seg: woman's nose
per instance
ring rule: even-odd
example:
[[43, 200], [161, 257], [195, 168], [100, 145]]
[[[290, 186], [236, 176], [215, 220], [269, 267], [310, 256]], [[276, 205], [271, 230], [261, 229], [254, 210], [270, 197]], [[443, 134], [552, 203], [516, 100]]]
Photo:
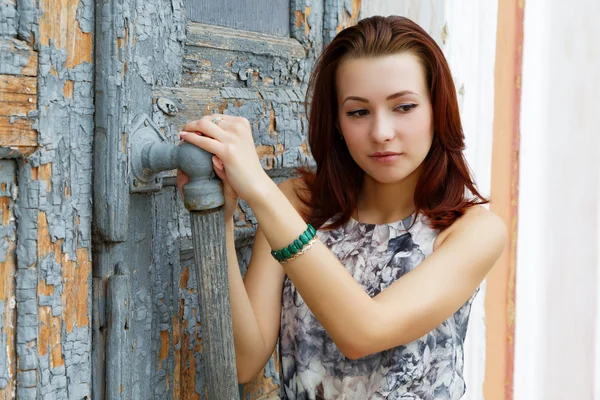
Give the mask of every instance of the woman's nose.
[[394, 127], [391, 119], [384, 116], [378, 116], [374, 121], [371, 131], [370, 135], [372, 140], [377, 143], [383, 143], [389, 141], [393, 139], [395, 135]]

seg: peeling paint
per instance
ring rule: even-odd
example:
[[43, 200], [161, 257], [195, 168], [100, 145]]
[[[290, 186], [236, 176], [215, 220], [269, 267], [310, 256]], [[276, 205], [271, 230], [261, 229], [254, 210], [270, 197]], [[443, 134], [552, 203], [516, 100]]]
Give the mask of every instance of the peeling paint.
[[[74, 23], [77, 3], [73, 1], [17, 0], [13, 26], [18, 38], [0, 40], [0, 47], [6, 50], [2, 55], [2, 70], [1, 89], [13, 93], [8, 97], [10, 114], [0, 111], [0, 136], [3, 146], [35, 150], [24, 150], [16, 162], [19, 188], [14, 210], [18, 222], [16, 231], [19, 245], [16, 249], [16, 282], [13, 296], [16, 301], [16, 363], [0, 357], [0, 386], [7, 367], [14, 370], [10, 383], [16, 387], [16, 396], [21, 399], [53, 398], [60, 399], [89, 397], [91, 392], [91, 341], [89, 326], [91, 223], [91, 152], [93, 101], [92, 91], [91, 38], [92, 26], [88, 22], [87, 34]], [[81, 9], [80, 18], [93, 16], [92, 2]], [[9, 315], [2, 309], [3, 320]], [[38, 14], [42, 16], [38, 26]], [[4, 5], [1, 12], [6, 13]]]
[[[25, 42], [12, 38], [0, 37], [0, 74], [16, 75], [35, 76], [37, 75], [37, 53]], [[2, 16], [0, 14], [0, 20], [2, 20]]]
[[16, 36], [17, 32], [18, 24], [18, 14], [15, 2], [10, 1], [0, 4], [0, 35], [5, 36]]
[[[11, 114], [0, 114], [0, 156], [15, 158], [18, 192], [17, 200], [6, 200], [18, 222], [12, 229], [19, 240], [15, 250], [15, 288], [0, 295], [0, 318], [4, 323], [12, 312], [16, 321], [14, 354], [0, 354], [0, 390], [13, 386], [19, 399], [90, 399], [95, 380], [94, 396], [101, 398], [101, 385], [110, 380], [103, 367], [104, 357], [130, 362], [118, 377], [117, 393], [132, 398], [155, 398], [198, 399], [206, 397], [205, 369], [196, 284], [190, 247], [189, 218], [173, 186], [155, 194], [129, 195], [127, 177], [128, 125], [138, 113], [148, 113], [171, 141], [175, 141], [182, 122], [215, 111], [244, 116], [253, 121], [257, 148], [263, 165], [276, 180], [285, 179], [298, 165], [311, 162], [306, 141], [307, 124], [303, 102], [310, 70], [324, 43], [324, 11], [322, 2], [292, 0], [290, 38], [285, 38], [189, 24], [186, 28], [183, 0], [150, 0], [139, 2], [76, 0], [5, 0], [0, 8], [0, 73], [11, 78]], [[128, 304], [123, 326], [116, 327], [126, 354], [104, 354], [104, 337], [110, 318], [104, 314], [108, 278], [126, 276], [131, 296], [116, 292], [114, 301]], [[242, 272], [247, 267], [256, 220], [248, 206], [242, 202], [236, 218], [236, 240]], [[265, 368], [254, 389], [247, 387], [245, 396], [252, 398], [278, 390], [278, 364], [276, 354]], [[95, 207], [95, 252], [92, 266], [92, 167], [97, 184], [93, 200]], [[4, 262], [11, 258], [10, 228], [2, 241]], [[341, 15], [353, 15], [352, 3], [337, 2]], [[2, 195], [5, 189], [0, 185], [0, 218], [7, 219]], [[160, 107], [156, 98], [173, 99], [173, 107]], [[95, 143], [95, 159], [104, 160], [92, 166], [92, 139]], [[98, 32], [96, 56], [93, 60], [94, 32]], [[92, 274], [96, 285], [92, 305]], [[96, 344], [92, 359], [92, 330]], [[327, 15], [339, 15], [330, 9]]]

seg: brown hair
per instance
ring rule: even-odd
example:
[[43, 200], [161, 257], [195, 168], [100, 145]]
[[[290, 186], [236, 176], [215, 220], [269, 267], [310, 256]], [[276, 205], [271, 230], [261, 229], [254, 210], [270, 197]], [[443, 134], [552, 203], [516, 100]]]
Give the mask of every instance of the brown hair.
[[343, 60], [367, 57], [377, 57], [409, 52], [418, 57], [425, 69], [433, 111], [434, 136], [430, 150], [423, 163], [422, 173], [417, 183], [414, 198], [417, 211], [427, 216], [433, 229], [446, 229], [471, 206], [489, 202], [477, 190], [463, 154], [465, 146], [455, 89], [450, 70], [442, 51], [436, 43], [422, 28], [407, 18], [396, 16], [384, 17], [376, 16], [359, 21], [357, 25], [342, 30], [324, 50], [314, 67], [309, 83], [305, 106], [309, 117], [308, 140], [317, 168], [315, 172], [304, 166], [299, 171], [308, 191], [298, 194], [309, 210], [308, 221], [316, 227], [320, 227], [334, 216], [338, 218], [326, 228], [333, 229], [348, 221], [356, 208], [359, 191], [362, 186], [364, 173], [352, 158], [344, 142], [339, 139], [337, 94], [335, 85], [337, 68]]

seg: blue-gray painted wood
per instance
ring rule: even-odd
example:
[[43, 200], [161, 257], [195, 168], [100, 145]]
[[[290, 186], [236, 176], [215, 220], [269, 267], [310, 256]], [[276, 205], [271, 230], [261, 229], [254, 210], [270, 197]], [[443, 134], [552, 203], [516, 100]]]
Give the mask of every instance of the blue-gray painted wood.
[[111, 242], [125, 241], [127, 237], [127, 227], [121, 222], [128, 219], [129, 193], [127, 182], [127, 143], [128, 105], [129, 95], [125, 81], [127, 67], [132, 50], [126, 16], [128, 11], [125, 0], [96, 0], [96, 26], [97, 30], [95, 56], [95, 97], [96, 101], [94, 147], [94, 190], [96, 194], [94, 204], [94, 219], [95, 231], [105, 240]]
[[92, 399], [105, 399], [105, 370], [104, 366], [105, 360], [105, 355], [106, 337], [102, 331], [106, 326], [106, 290], [104, 290], [104, 285], [101, 278], [94, 277], [92, 281], [92, 342], [94, 345], [92, 348], [92, 368], [93, 372], [92, 379]]
[[132, 299], [130, 334], [134, 339], [130, 351], [123, 353], [123, 357], [129, 357], [132, 370], [132, 399], [153, 399], [154, 387], [156, 376], [157, 365], [153, 365], [153, 332], [160, 328], [153, 318], [154, 312], [153, 293], [155, 278], [153, 271], [154, 258], [152, 249], [154, 240], [162, 240], [154, 237], [156, 223], [162, 223], [162, 221], [155, 221], [155, 206], [153, 196], [145, 194], [131, 194], [131, 200], [130, 217], [128, 225], [129, 231], [129, 241], [126, 255], [128, 270], [131, 277]]
[[154, 241], [152, 248], [152, 273], [153, 277], [152, 298], [152, 364], [155, 368], [153, 383], [153, 399], [174, 399], [175, 393], [181, 388], [175, 388], [175, 370], [181, 366], [175, 364], [179, 361], [174, 355], [181, 352], [181, 332], [179, 312], [180, 308], [180, 258], [179, 240], [173, 240], [177, 220], [175, 213], [178, 193], [174, 187], [168, 187], [153, 196], [155, 215], [153, 222], [154, 237], [162, 239]]
[[250, 31], [262, 32], [279, 36], [289, 36], [290, 26], [290, 21], [289, 0], [223, 0], [219, 1], [209, 0], [186, 0], [186, 9], [188, 14], [188, 18], [192, 21]]
[[[310, 71], [323, 42], [323, 0], [293, 0], [287, 4], [288, 34], [279, 36], [200, 24], [183, 20], [186, 5], [180, 0], [97, 0], [97, 34], [110, 37], [96, 42], [96, 55], [105, 49], [118, 57], [111, 60], [106, 57], [96, 65], [96, 77], [101, 79], [97, 92], [96, 105], [102, 108], [96, 118], [97, 135], [104, 135], [103, 128], [114, 126], [112, 136], [98, 137], [100, 145], [95, 147], [95, 158], [106, 156], [104, 161], [94, 167], [95, 178], [101, 182], [94, 189], [95, 219], [93, 329], [94, 345], [93, 366], [99, 373], [94, 385], [109, 373], [103, 363], [107, 347], [101, 348], [107, 332], [108, 315], [101, 299], [108, 301], [107, 283], [115, 274], [115, 265], [120, 264], [129, 280], [131, 300], [128, 329], [131, 347], [122, 351], [121, 358], [129, 362], [130, 380], [128, 391], [133, 399], [172, 399], [184, 388], [172, 386], [185, 380], [188, 388], [204, 399], [213, 366], [221, 367], [209, 360], [207, 332], [211, 324], [202, 320], [212, 314], [202, 309], [197, 296], [210, 296], [210, 289], [198, 288], [196, 272], [207, 266], [205, 262], [198, 267], [190, 255], [204, 245], [215, 251], [216, 245], [210, 240], [193, 245], [190, 216], [174, 186], [164, 186], [160, 192], [131, 194], [121, 165], [108, 159], [121, 160], [119, 152], [128, 157], [134, 116], [148, 114], [170, 144], [176, 144], [183, 124], [206, 113], [219, 111], [247, 117], [252, 123], [257, 145], [273, 148], [274, 156], [261, 159], [270, 175], [279, 180], [284, 179], [299, 165], [311, 160], [304, 149], [307, 125], [303, 105], [303, 99]], [[250, 209], [242, 203], [240, 214], [236, 219], [236, 234], [242, 271], [247, 266], [256, 221]], [[238, 396], [234, 372], [221, 373], [233, 382], [228, 389], [233, 399]], [[109, 104], [98, 104], [107, 100], [102, 81], [120, 101]], [[277, 383], [278, 378], [272, 362], [265, 373]], [[173, 171], [163, 182], [173, 185], [175, 180]], [[107, 179], [109, 175], [122, 181], [109, 183]], [[176, 107], [164, 108], [170, 99]], [[102, 390], [94, 390], [94, 395], [102, 396]]]
[[130, 281], [129, 276], [118, 274], [110, 277], [107, 283], [107, 305], [106, 309], [107, 315], [106, 356], [106, 398], [111, 399], [132, 399], [131, 374], [131, 358], [123, 356], [130, 353], [131, 340], [135, 340], [135, 336], [131, 337], [129, 329], [131, 304]]
[[234, 400], [239, 398], [230, 305], [224, 216], [222, 208], [206, 212], [195, 211], [191, 213], [192, 232], [196, 265], [196, 273], [203, 334], [205, 341], [204, 351], [207, 380], [208, 399]]

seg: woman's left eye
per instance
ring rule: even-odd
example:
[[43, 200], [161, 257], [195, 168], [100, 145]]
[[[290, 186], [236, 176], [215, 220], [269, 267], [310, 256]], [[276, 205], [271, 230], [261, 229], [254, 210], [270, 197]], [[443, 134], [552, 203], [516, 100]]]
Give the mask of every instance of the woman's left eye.
[[405, 113], [417, 107], [417, 104], [412, 104], [404, 104], [400, 105], [393, 110], [397, 111], [400, 111]]

